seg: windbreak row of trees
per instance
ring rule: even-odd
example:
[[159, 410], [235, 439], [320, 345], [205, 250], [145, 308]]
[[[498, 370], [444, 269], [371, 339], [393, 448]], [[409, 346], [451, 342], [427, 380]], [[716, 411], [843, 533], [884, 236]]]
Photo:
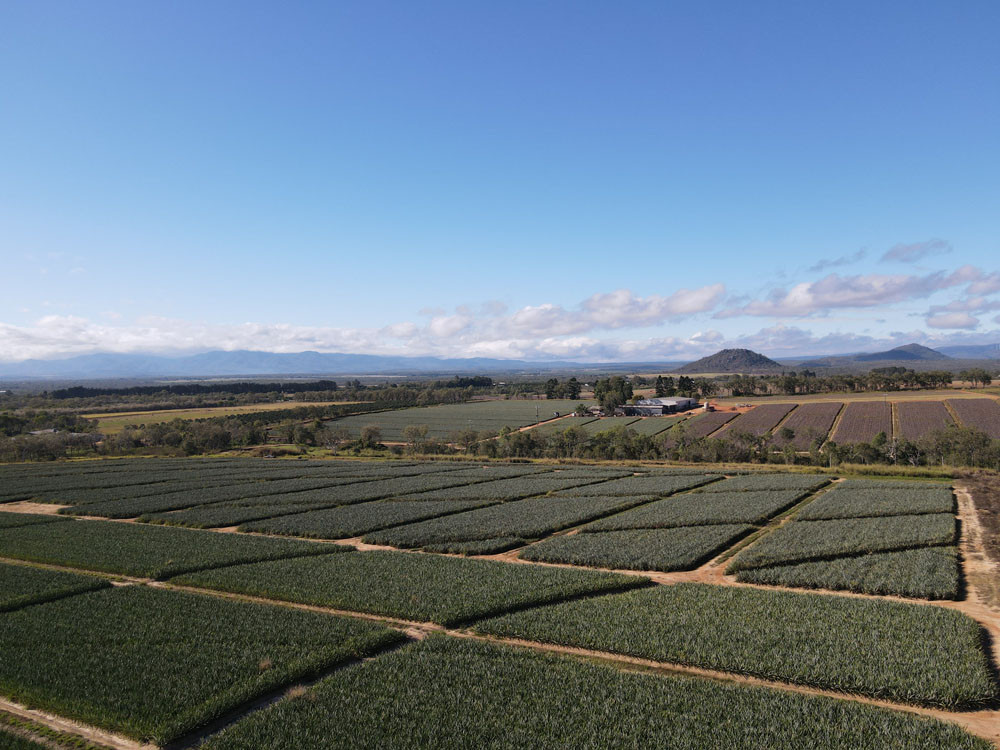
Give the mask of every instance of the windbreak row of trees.
[[828, 467], [846, 463], [916, 466], [946, 466], [1000, 469], [1000, 442], [977, 430], [953, 426], [915, 441], [889, 438], [882, 433], [870, 442], [841, 445], [831, 442], [814, 441], [808, 452], [799, 452], [775, 437], [736, 432], [724, 439], [690, 438], [681, 430], [654, 436], [642, 435], [624, 426], [590, 436], [578, 426], [546, 436], [532, 431], [501, 434], [497, 439], [474, 443], [468, 450], [475, 454], [498, 458], [573, 458], [607, 460], [667, 460], [689, 462], [779, 463]]

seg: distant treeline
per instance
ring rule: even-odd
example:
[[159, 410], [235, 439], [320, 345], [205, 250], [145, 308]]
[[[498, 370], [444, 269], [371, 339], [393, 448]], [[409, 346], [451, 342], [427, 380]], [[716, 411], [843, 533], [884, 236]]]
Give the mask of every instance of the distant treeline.
[[298, 393], [316, 391], [336, 391], [340, 388], [335, 380], [321, 380], [299, 383], [289, 383], [273, 382], [268, 383], [248, 382], [200, 384], [194, 383], [116, 388], [100, 388], [77, 386], [42, 393], [53, 399], [88, 398], [99, 396], [152, 396], [165, 394], [190, 396], [221, 393], [234, 394]]
[[749, 433], [734, 432], [723, 439], [685, 437], [684, 431], [670, 431], [653, 436], [639, 434], [626, 426], [591, 435], [578, 426], [547, 435], [531, 430], [506, 432], [496, 439], [469, 444], [468, 452], [498, 458], [573, 458], [607, 460], [666, 460], [702, 463], [770, 463], [829, 467], [844, 463], [881, 465], [970, 467], [1000, 470], [1000, 441], [978, 430], [954, 426], [929, 434], [918, 440], [892, 439], [881, 433], [868, 443], [837, 444], [831, 441], [815, 440], [808, 452], [800, 452], [780, 443], [770, 435], [759, 436]]

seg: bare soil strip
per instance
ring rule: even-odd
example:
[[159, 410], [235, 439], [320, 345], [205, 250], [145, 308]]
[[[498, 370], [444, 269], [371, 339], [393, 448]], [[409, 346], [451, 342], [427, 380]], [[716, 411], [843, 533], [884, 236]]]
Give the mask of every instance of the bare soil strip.
[[109, 747], [115, 750], [156, 750], [157, 746], [140, 742], [107, 732], [107, 731], [42, 711], [28, 708], [15, 702], [0, 698], [0, 708], [6, 712], [41, 724], [57, 731], [81, 737], [91, 742]]
[[43, 515], [57, 515], [59, 510], [73, 506], [44, 503], [40, 503], [25, 501], [16, 501], [18, 502], [4, 503], [0, 504], [0, 512], [6, 512]]

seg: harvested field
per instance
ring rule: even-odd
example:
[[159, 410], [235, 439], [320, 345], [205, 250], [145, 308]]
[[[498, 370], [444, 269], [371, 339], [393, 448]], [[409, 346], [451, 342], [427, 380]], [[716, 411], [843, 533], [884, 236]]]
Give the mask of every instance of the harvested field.
[[965, 427], [976, 429], [986, 433], [995, 439], [1000, 439], [1000, 403], [996, 399], [982, 398], [974, 399], [949, 399], [947, 403]]
[[761, 404], [741, 414], [727, 425], [716, 437], [727, 439], [739, 433], [747, 433], [757, 436], [761, 436], [771, 431], [797, 406], [793, 403]]
[[668, 436], [668, 442], [677, 442], [682, 434], [686, 440], [696, 440], [708, 436], [739, 415], [735, 412], [707, 412], [683, 421], [671, 430]]
[[815, 443], [821, 444], [826, 441], [835, 419], [844, 405], [840, 402], [813, 402], [801, 404], [788, 418], [781, 427], [790, 429], [794, 434], [792, 438], [786, 440], [779, 435], [775, 434], [775, 444], [781, 447], [791, 445], [795, 450], [803, 451], [807, 450]]
[[869, 442], [880, 433], [884, 433], [887, 437], [891, 437], [893, 432], [892, 423], [891, 405], [887, 402], [881, 401], [850, 402], [846, 405], [835, 433], [831, 439], [838, 444]]
[[926, 435], [946, 428], [955, 423], [944, 404], [938, 401], [904, 401], [896, 404], [900, 433], [899, 437], [909, 440], [918, 440]]

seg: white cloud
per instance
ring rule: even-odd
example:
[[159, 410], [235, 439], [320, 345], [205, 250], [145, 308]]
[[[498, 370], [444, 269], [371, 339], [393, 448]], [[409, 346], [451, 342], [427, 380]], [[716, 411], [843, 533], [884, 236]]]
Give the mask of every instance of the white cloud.
[[929, 240], [906, 244], [897, 244], [884, 253], [881, 258], [882, 262], [893, 261], [907, 263], [912, 263], [926, 257], [947, 254], [952, 252], [952, 246], [945, 240], [935, 238]]
[[927, 325], [934, 328], [943, 329], [975, 329], [979, 324], [979, 320], [965, 312], [955, 312], [949, 313], [944, 312], [932, 315], [929, 315], [926, 320]]
[[893, 275], [875, 274], [844, 276], [834, 273], [814, 282], [801, 282], [787, 290], [781, 289], [771, 292], [766, 299], [751, 301], [739, 307], [730, 307], [715, 314], [720, 319], [748, 315], [780, 318], [803, 317], [826, 313], [832, 309], [878, 307], [914, 299], [925, 298], [939, 291], [966, 285], [966, 294], [981, 295], [1000, 290], [1000, 274], [985, 272], [974, 266], [966, 265], [951, 273], [939, 271], [923, 275], [897, 274]]
[[811, 272], [818, 272], [830, 268], [851, 265], [864, 259], [867, 255], [867, 249], [861, 249], [854, 253], [831, 259], [822, 259], [807, 269]]

